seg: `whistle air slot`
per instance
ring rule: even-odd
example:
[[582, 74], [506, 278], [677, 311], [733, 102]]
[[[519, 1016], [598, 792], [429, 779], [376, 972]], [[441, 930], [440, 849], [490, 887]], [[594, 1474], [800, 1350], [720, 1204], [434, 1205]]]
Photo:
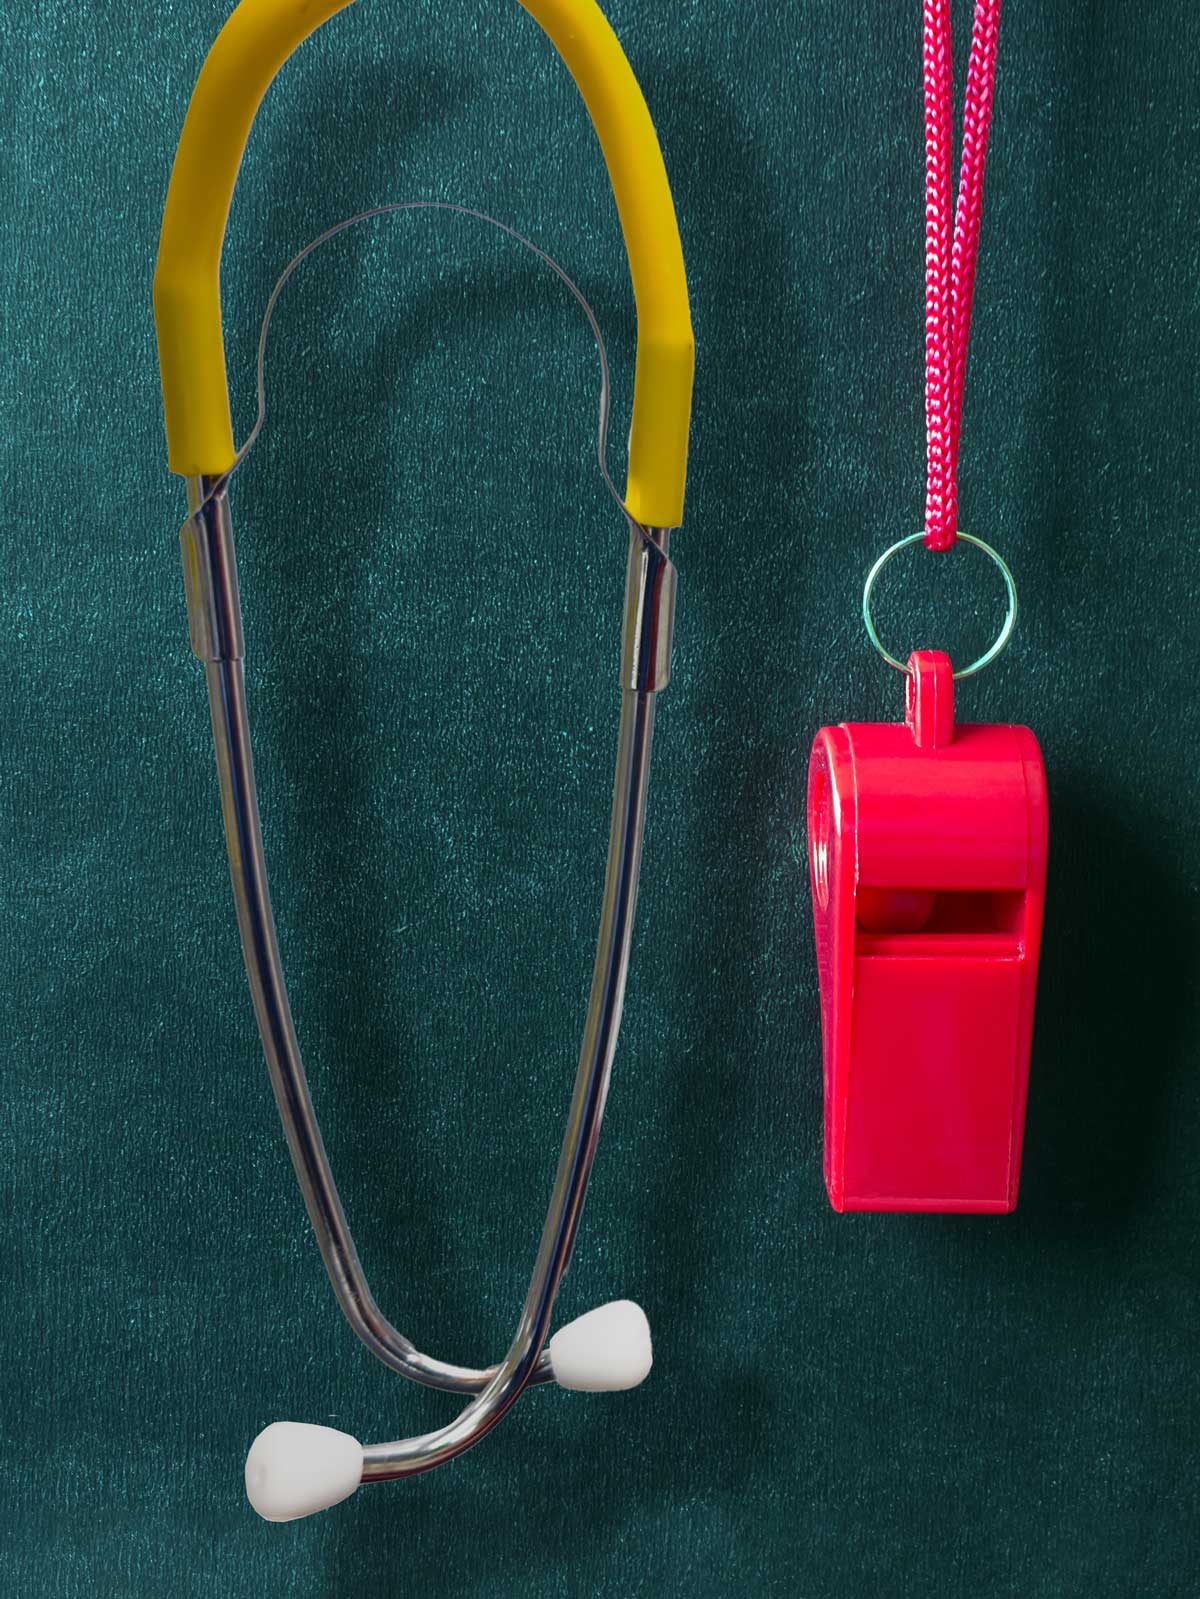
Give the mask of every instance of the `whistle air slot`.
[[1025, 894], [1020, 891], [991, 892], [860, 886], [856, 898], [856, 946], [860, 953], [887, 953], [886, 949], [866, 947], [877, 942], [910, 941], [916, 938], [932, 943], [979, 939], [981, 951], [989, 945], [1012, 946], [1008, 959], [1020, 954], [1025, 921]]

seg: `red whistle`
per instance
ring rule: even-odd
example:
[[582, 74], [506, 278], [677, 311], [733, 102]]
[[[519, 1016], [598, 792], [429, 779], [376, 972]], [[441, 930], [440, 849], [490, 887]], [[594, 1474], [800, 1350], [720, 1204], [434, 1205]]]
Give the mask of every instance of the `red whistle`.
[[1017, 1199], [1045, 886], [1048, 829], [1045, 775], [1039, 746], [1030, 728], [1004, 725], [954, 725], [952, 665], [943, 653], [918, 651], [909, 658], [906, 724], [845, 724], [821, 729], [813, 745], [808, 782], [808, 835], [821, 998], [824, 1066], [824, 1177], [834, 1210], [1009, 1212]]

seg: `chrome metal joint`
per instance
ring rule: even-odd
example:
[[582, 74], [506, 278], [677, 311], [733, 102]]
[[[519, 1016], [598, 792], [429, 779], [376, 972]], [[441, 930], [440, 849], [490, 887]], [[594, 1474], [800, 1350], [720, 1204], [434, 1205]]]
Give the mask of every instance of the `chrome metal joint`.
[[665, 688], [670, 678], [676, 591], [676, 571], [668, 556], [670, 529], [642, 528], [631, 526], [622, 645], [621, 682], [624, 689], [644, 693], [653, 693]]
[[194, 478], [188, 481], [191, 513], [179, 532], [191, 647], [195, 655], [203, 662], [241, 660], [245, 655], [232, 520], [226, 490], [211, 496], [209, 480]]

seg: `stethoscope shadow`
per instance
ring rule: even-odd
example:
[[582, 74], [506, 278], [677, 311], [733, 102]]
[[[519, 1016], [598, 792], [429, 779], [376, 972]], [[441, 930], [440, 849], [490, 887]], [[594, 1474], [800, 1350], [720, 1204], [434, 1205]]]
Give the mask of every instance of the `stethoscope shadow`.
[[[813, 510], [804, 378], [813, 342], [765, 167], [721, 82], [702, 71], [639, 63], [664, 144], [692, 274], [699, 356], [687, 519], [676, 548], [682, 591], [674, 680], [661, 706], [641, 918], [614, 1092], [645, 1099], [639, 1122], [654, 1122], [642, 1181], [621, 1193], [621, 1227], [645, 1240], [642, 1279], [656, 1337], [657, 1367], [646, 1389], [624, 1396], [530, 1395], [482, 1448], [505, 1459], [505, 1490], [471, 1458], [453, 1469], [360, 1495], [322, 1535], [332, 1593], [364, 1536], [396, 1552], [395, 1593], [413, 1589], [412, 1553], [451, 1526], [480, 1526], [500, 1515], [529, 1515], [530, 1535], [494, 1552], [492, 1579], [513, 1584], [570, 1548], [594, 1564], [647, 1505], [750, 1490], [768, 1456], [693, 1435], [706, 1412], [735, 1413], [746, 1436], [770, 1436], [774, 1389], [757, 1362], [756, 1340], [771, 1336], [763, 1307], [795, 1233], [797, 1184], [819, 1191], [820, 1083], [816, 989], [799, 968], [810, 966], [803, 827], [804, 773], [813, 728], [796, 715], [828, 649], [804, 625], [819, 574], [804, 555]], [[331, 483], [320, 457], [289, 449], [286, 477], [259, 445], [262, 515], [242, 574], [254, 655], [275, 662], [266, 718], [289, 805], [345, 818], [352, 842], [308, 828], [267, 844], [297, 884], [308, 982], [300, 1024], [316, 1092], [343, 1101], [354, 1155], [388, 1172], [372, 1200], [371, 1238], [403, 1241], [403, 1261], [380, 1261], [379, 1298], [399, 1276], [412, 1303], [437, 1273], [437, 1324], [454, 1327], [465, 1357], [485, 1346], [489, 1330], [469, 1271], [446, 1280], [460, 1241], [447, 1233], [439, 1186], [409, 1180], [429, 1164], [402, 1109], [378, 1126], [378, 1072], [360, 1081], [355, 1062], [392, 1060], [404, 1094], [419, 1094], [402, 1061], [424, 1002], [395, 965], [362, 958], [386, 947], [405, 894], [399, 871], [389, 886], [360, 875], [329, 906], [322, 886], [344, 878], [348, 860], [386, 861], [388, 840], [371, 806], [379, 742], [346, 664], [359, 641], [352, 606], [312, 606], [330, 576], [329, 544], [295, 533], [286, 506], [320, 507], [336, 531], [337, 560], [354, 564], [356, 542], [385, 512], [389, 463], [363, 443], [373, 432], [360, 406], [348, 464]], [[390, 413], [406, 370], [430, 351], [438, 330], [512, 318], [543, 274], [519, 261], [482, 287], [465, 267], [403, 309], [349, 374], [329, 371], [322, 410], [368, 395]], [[312, 178], [323, 199], [344, 189], [332, 152], [350, 144], [368, 160], [338, 213], [398, 192], [394, 143], [376, 146], [374, 113], [349, 129], [346, 109], [316, 117], [315, 147], [330, 150], [331, 174]], [[396, 1436], [446, 1420], [446, 1402], [402, 1385], [388, 1410]], [[706, 361], [707, 307], [725, 320], [735, 307], [746, 359]], [[584, 1221], [575, 1271], [589, 1272], [614, 1200], [603, 1192]], [[640, 971], [672, 1017], [666, 1051], [639, 1017]], [[628, 328], [621, 281], [592, 299], [613, 342]], [[778, 1178], [765, 1196], [742, 1153], [768, 1139]], [[336, 761], [307, 732], [336, 719], [340, 730]], [[349, 303], [359, 271], [346, 251], [339, 269]], [[422, 75], [379, 70], [381, 94]], [[619, 1437], [629, 1446], [629, 1470], [605, 1468]], [[440, 1592], [455, 1592], [453, 1572], [439, 1563]], [[754, 239], [754, 275], [747, 276], [743, 238]], [[772, 693], [771, 682], [789, 678], [804, 691]], [[768, 377], [782, 363], [793, 379], [782, 386]]]
[[[515, 1591], [570, 1555], [575, 1572], [597, 1574], [626, 1529], [686, 1502], [744, 1501], [770, 1467], [778, 1361], [762, 1361], [763, 1346], [778, 1334], [779, 1283], [795, 1263], [800, 1192], [821, 1193], [819, 1035], [807, 903], [803, 822], [804, 776], [813, 728], [792, 708], [806, 704], [826, 646], [804, 623], [819, 576], [804, 554], [813, 510], [803, 377], [812, 343], [761, 153], [749, 142], [723, 85], [703, 72], [638, 61], [666, 152], [692, 275], [699, 364], [687, 517], [675, 546], [681, 589], [674, 678], [660, 705], [652, 802], [631, 983], [609, 1117], [632, 1147], [617, 1196], [606, 1178], [603, 1141], [573, 1273], [601, 1282], [605, 1238], [614, 1225], [641, 1242], [633, 1293], [644, 1298], [655, 1334], [656, 1368], [644, 1389], [564, 1407], [556, 1394], [531, 1396], [484, 1448], [503, 1458], [511, 1489], [465, 1464], [436, 1489], [414, 1482], [401, 1515], [414, 1533], [449, 1515], [467, 1525], [501, 1514], [530, 1520], [519, 1551], [496, 1544], [490, 1581]], [[706, 308], [725, 325], [736, 314], [747, 359], [705, 360], [717, 337]], [[364, 1503], [358, 1536], [390, 1538], [396, 1509], [379, 1501]], [[797, 374], [787, 386], [767, 381], [766, 362]], [[755, 239], [754, 275], [746, 275], [742, 235]], [[773, 1180], [762, 1188], [763, 1157], [744, 1158], [766, 1146]], [[724, 165], [720, 187], [711, 182], [716, 158]]]

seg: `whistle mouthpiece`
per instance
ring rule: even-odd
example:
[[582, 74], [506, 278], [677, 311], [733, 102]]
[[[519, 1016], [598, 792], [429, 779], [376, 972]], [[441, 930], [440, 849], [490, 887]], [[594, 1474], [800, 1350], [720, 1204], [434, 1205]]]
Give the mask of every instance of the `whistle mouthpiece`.
[[549, 1343], [549, 1353], [556, 1381], [564, 1388], [576, 1391], [595, 1392], [622, 1391], [638, 1386], [649, 1373], [653, 1361], [649, 1323], [642, 1309], [630, 1300], [619, 1300], [597, 1307], [555, 1332]]
[[352, 1494], [361, 1482], [363, 1449], [358, 1440], [339, 1430], [317, 1425], [277, 1421], [263, 1430], [252, 1444], [245, 1465], [246, 1492], [251, 1505], [264, 1520], [279, 1523], [296, 1520], [337, 1504]]

